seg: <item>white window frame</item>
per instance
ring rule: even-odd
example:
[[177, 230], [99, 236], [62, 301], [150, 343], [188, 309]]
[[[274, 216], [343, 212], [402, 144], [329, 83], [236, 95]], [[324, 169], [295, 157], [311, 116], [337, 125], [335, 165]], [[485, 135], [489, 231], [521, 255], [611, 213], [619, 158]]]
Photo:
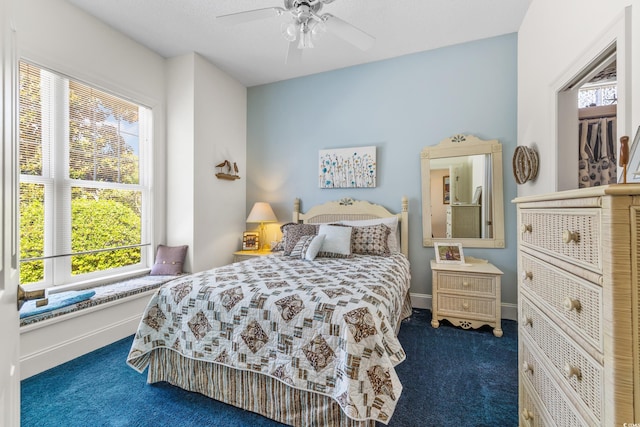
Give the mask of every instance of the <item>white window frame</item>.
[[[151, 190], [152, 186], [151, 166], [152, 158], [152, 136], [153, 110], [139, 102], [100, 87], [47, 69], [32, 63], [44, 73], [50, 73], [55, 81], [49, 88], [53, 93], [42, 92], [42, 116], [48, 115], [51, 119], [47, 122], [53, 126], [53, 139], [50, 132], [43, 132], [42, 151], [42, 176], [20, 174], [20, 183], [33, 183], [43, 185], [45, 197], [44, 238], [44, 258], [44, 277], [42, 281], [24, 284], [29, 289], [55, 288], [59, 290], [79, 288], [122, 279], [148, 272], [153, 258], [151, 245], [153, 217]], [[70, 79], [72, 80], [133, 103], [139, 106], [139, 184], [124, 184], [108, 182], [69, 179], [69, 144], [68, 91]], [[71, 257], [58, 255], [71, 253], [71, 187], [100, 188], [116, 189], [141, 192], [142, 199], [141, 216], [141, 255], [140, 262], [132, 265], [76, 275], [71, 274]], [[52, 102], [44, 102], [45, 97], [51, 96]]]

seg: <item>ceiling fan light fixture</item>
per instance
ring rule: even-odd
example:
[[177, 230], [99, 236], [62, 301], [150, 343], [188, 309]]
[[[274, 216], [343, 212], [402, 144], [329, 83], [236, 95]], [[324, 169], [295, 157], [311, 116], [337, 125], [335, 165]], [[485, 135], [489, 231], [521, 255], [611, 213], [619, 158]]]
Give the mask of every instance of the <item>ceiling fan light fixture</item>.
[[283, 23], [281, 26], [281, 33], [282, 35], [287, 41], [292, 42], [296, 40], [297, 39], [298, 29], [296, 23], [292, 22], [288, 23]]
[[310, 32], [307, 27], [305, 31], [305, 27], [301, 25], [300, 35], [299, 39], [298, 48], [300, 49], [313, 48], [314, 46], [312, 40], [311, 30]]
[[310, 27], [311, 27], [311, 31], [312, 39], [317, 41], [318, 40], [324, 36], [324, 35], [327, 31], [326, 26], [323, 21], [314, 21]]
[[277, 16], [290, 15], [291, 21], [281, 24], [280, 31], [282, 35], [289, 43], [287, 54], [287, 63], [299, 62], [301, 55], [301, 50], [314, 47], [313, 42], [318, 40], [326, 32], [330, 32], [363, 51], [372, 48], [375, 41], [374, 37], [349, 23], [329, 13], [321, 13], [323, 5], [331, 3], [335, 0], [284, 0], [284, 7], [273, 7], [258, 9], [218, 16], [221, 22], [225, 22], [229, 24], [238, 24]]

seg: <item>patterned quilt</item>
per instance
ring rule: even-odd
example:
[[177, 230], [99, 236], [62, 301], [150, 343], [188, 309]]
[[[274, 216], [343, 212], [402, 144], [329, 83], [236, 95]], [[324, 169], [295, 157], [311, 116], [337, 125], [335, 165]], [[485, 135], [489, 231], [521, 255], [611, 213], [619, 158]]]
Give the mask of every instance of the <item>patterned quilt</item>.
[[186, 357], [221, 364], [237, 369], [258, 372], [278, 379], [293, 387], [330, 396], [338, 402], [347, 416], [356, 420], [374, 419], [386, 424], [392, 415], [403, 388], [393, 368], [405, 359], [405, 354], [394, 333], [410, 283], [409, 261], [401, 253], [386, 257], [356, 255], [347, 259], [319, 258], [311, 262], [278, 255], [261, 257], [175, 279], [158, 290], [146, 308], [127, 359], [129, 365], [141, 373], [148, 365], [150, 352], [157, 347], [170, 348]]

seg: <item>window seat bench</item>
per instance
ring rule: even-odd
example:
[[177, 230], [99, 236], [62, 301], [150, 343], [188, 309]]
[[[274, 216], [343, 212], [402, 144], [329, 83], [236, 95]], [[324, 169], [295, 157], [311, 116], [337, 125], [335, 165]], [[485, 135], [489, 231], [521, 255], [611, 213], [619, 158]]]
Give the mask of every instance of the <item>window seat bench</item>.
[[20, 360], [21, 380], [135, 333], [142, 314], [152, 294], [162, 285], [176, 278], [178, 276], [151, 276], [147, 274], [116, 282], [100, 285], [89, 289], [95, 291], [94, 295], [88, 299], [49, 311], [27, 316], [20, 319]]

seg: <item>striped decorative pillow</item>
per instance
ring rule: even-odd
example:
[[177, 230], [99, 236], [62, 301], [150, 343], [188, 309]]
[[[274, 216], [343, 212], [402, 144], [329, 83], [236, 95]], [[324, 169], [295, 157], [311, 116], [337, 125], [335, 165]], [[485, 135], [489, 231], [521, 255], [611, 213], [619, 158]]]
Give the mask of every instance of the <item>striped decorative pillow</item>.
[[308, 235], [306, 236], [302, 236], [295, 245], [291, 251], [289, 256], [296, 258], [305, 259], [306, 252], [313, 239], [318, 236], [312, 235]]
[[318, 225], [310, 224], [302, 224], [288, 223], [281, 226], [281, 230], [283, 234], [283, 255], [289, 256], [301, 237], [318, 234]]

